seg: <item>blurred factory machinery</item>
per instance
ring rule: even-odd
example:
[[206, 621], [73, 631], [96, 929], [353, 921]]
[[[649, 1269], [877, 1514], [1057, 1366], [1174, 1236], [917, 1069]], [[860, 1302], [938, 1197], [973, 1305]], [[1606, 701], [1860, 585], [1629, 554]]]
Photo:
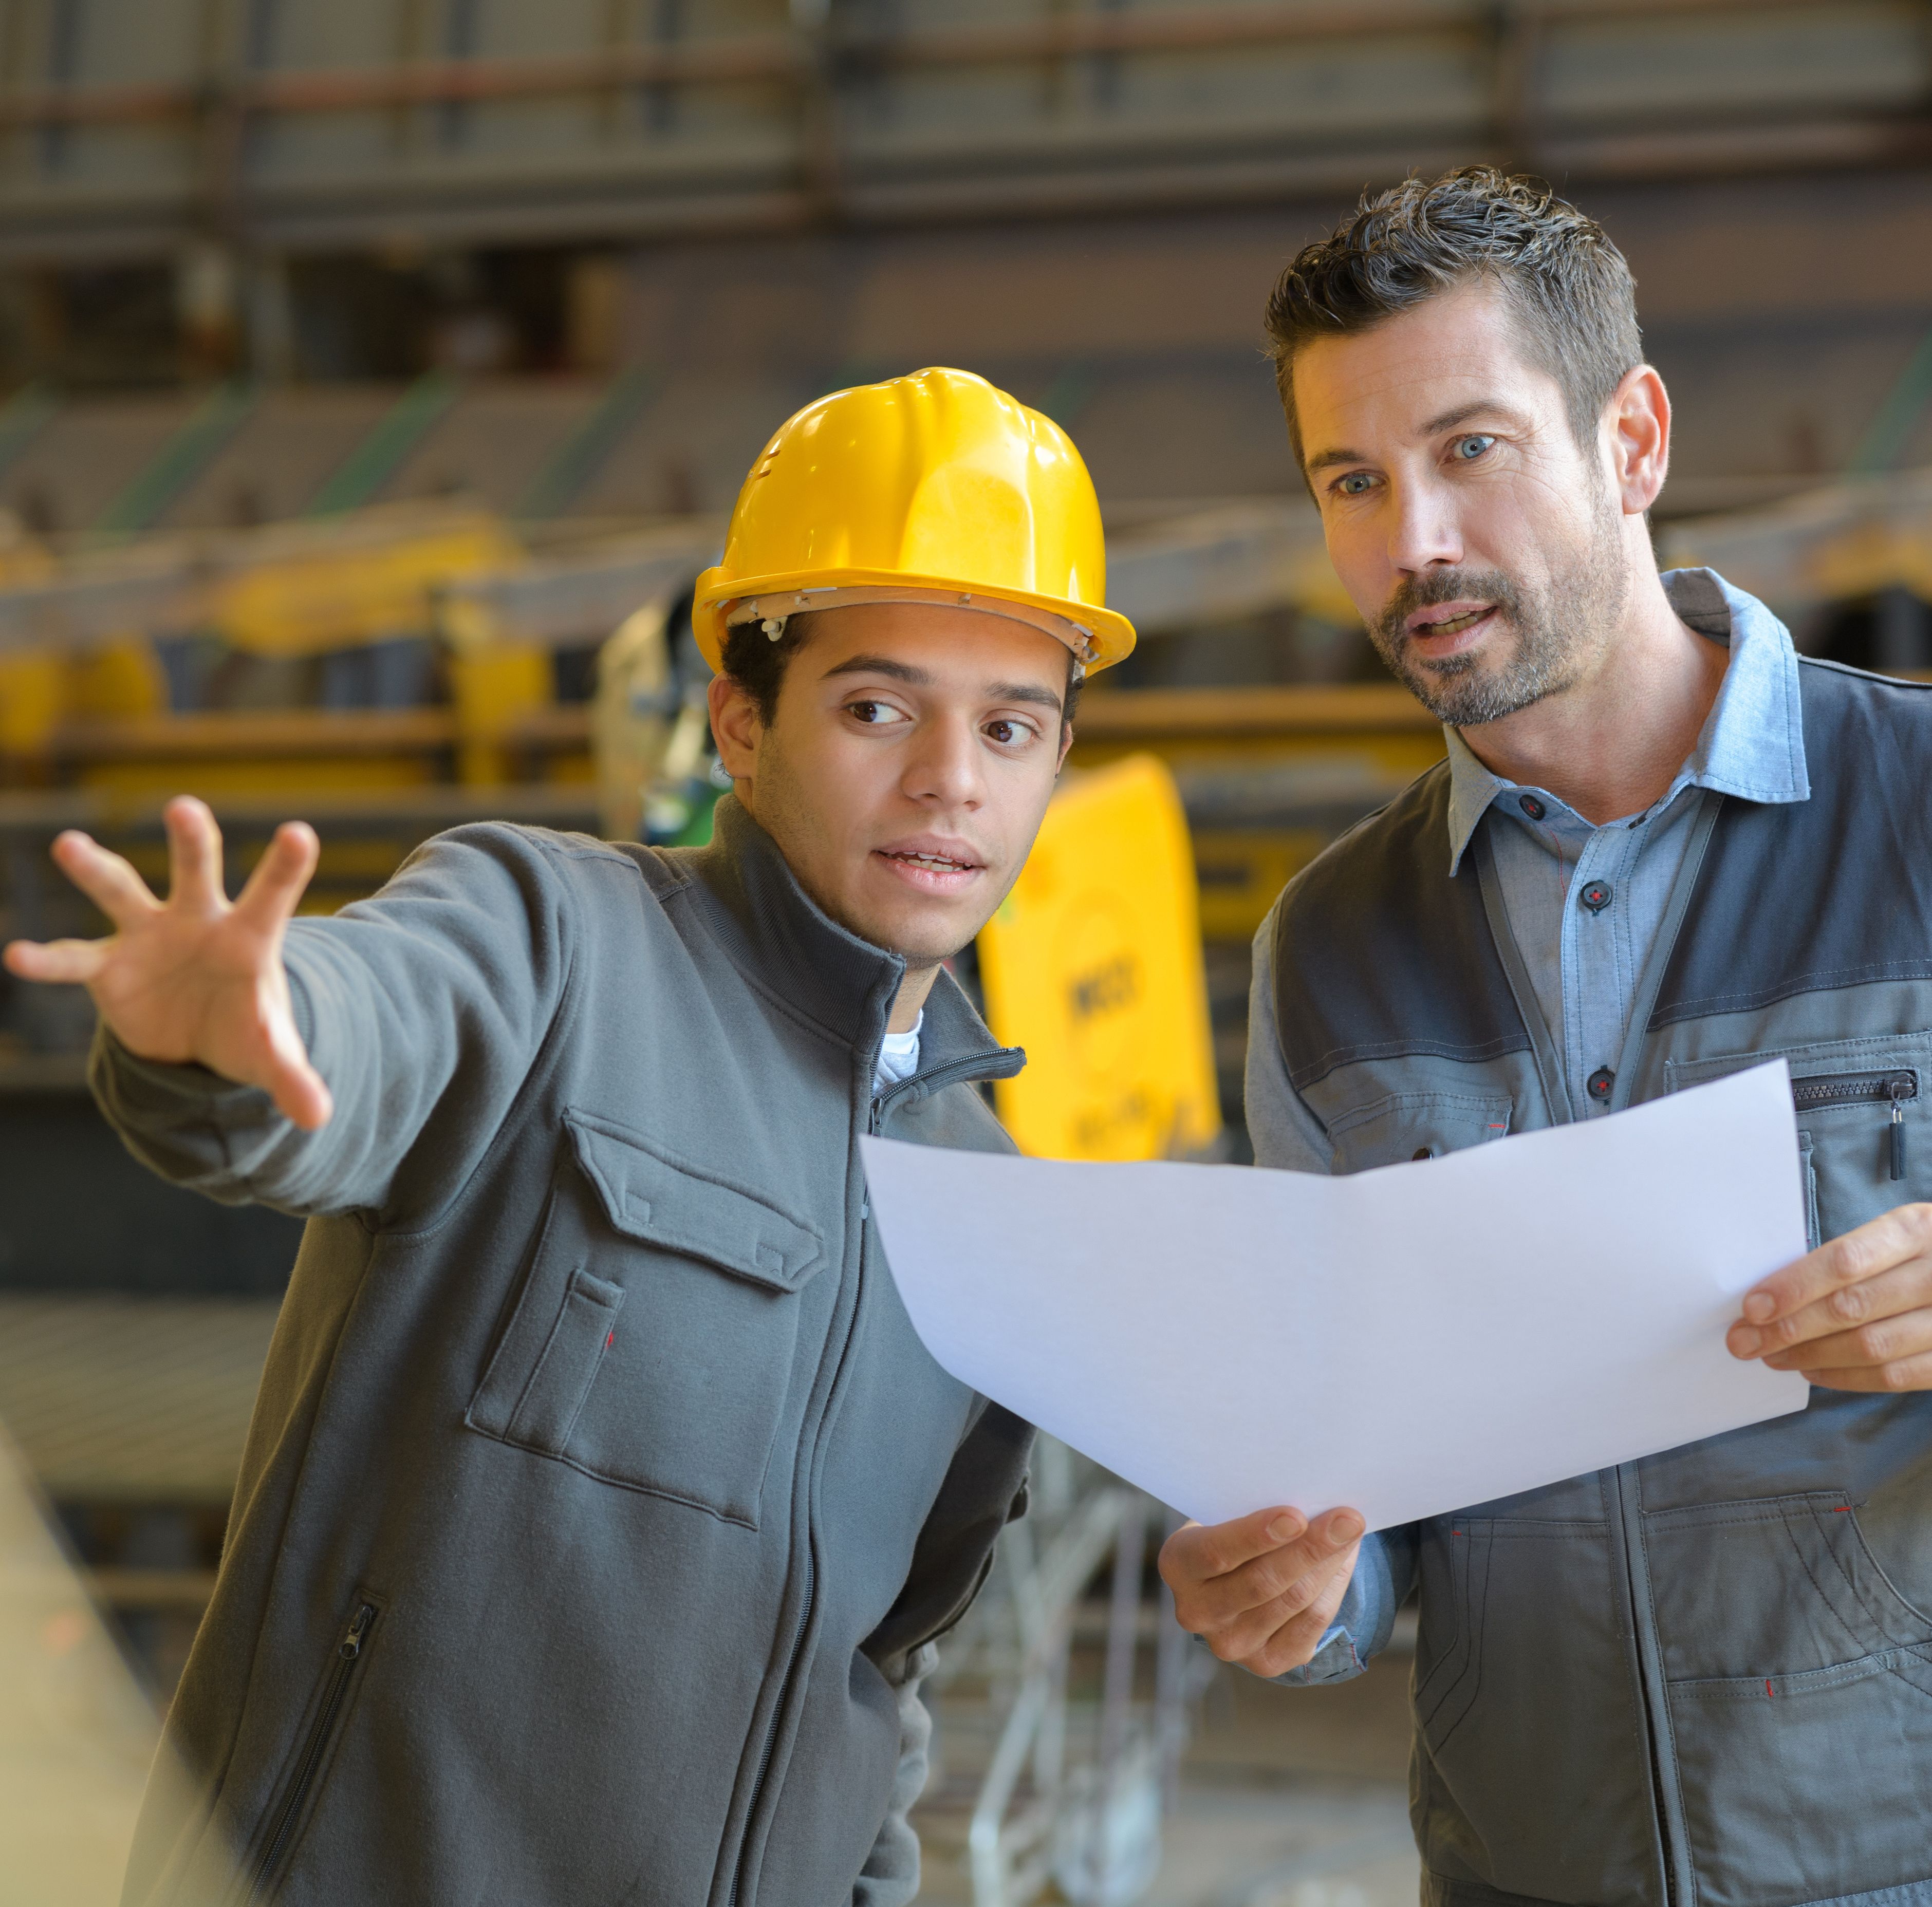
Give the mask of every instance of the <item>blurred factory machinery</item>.
[[[84, 826], [161, 879], [160, 803], [187, 790], [215, 807], [239, 882], [280, 820], [307, 818], [323, 841], [314, 908], [372, 892], [416, 843], [462, 820], [495, 817], [672, 844], [703, 841], [718, 793], [687, 603], [745, 472], [775, 423], [824, 391], [941, 362], [978, 370], [1055, 418], [1081, 445], [1108, 517], [1110, 599], [1140, 627], [1141, 648], [1087, 691], [1070, 775], [1028, 872], [961, 972], [1035, 1064], [998, 1102], [1023, 1147], [1059, 1156], [1246, 1157], [1240, 1102], [1250, 937], [1292, 873], [1442, 754], [1440, 731], [1376, 662], [1292, 466], [1260, 335], [1262, 301], [1285, 259], [1369, 185], [1480, 157], [1544, 173], [1606, 223], [1634, 265], [1649, 349], [1677, 403], [1676, 457], [1655, 527], [1668, 562], [1708, 562], [1772, 604], [1809, 651], [1898, 673], [1932, 673], [1932, 37], [1919, 0], [0, 0], [0, 938], [99, 931], [46, 856], [60, 829]], [[31, 1591], [34, 1687], [96, 1687], [117, 1807], [146, 1738], [100, 1637], [23, 1507], [35, 1489], [151, 1695], [170, 1689], [213, 1580], [239, 1447], [296, 1231], [274, 1212], [216, 1208], [151, 1180], [121, 1152], [85, 1092], [86, 998], [0, 981], [0, 1519]], [[1043, 1896], [1124, 1904], [1150, 1886], [1207, 1663], [1174, 1643], [1147, 1567], [1166, 1513], [1051, 1446], [1022, 1524], [942, 1672], [928, 1897], [1016, 1907]], [[1372, 1870], [1414, 1896], [1398, 1789], [1334, 1792], [1213, 1899], [1320, 1907], [1319, 1876]], [[34, 1767], [50, 1736], [0, 1732], [0, 1752]]]
[[[0, 502], [42, 532], [215, 526], [456, 490], [522, 518], [723, 510], [770, 426], [818, 391], [934, 361], [966, 364], [1049, 412], [1075, 434], [1109, 504], [1287, 493], [1292, 487], [1258, 347], [1261, 298], [1286, 258], [1367, 184], [1480, 157], [1543, 172], [1587, 204], [1631, 258], [1652, 350], [1680, 407], [1671, 514], [1744, 503], [1850, 465], [1928, 322], [1928, 37], [1917, 0], [9, 0], [0, 10]], [[1891, 448], [1895, 462], [1932, 461], [1915, 412]]]

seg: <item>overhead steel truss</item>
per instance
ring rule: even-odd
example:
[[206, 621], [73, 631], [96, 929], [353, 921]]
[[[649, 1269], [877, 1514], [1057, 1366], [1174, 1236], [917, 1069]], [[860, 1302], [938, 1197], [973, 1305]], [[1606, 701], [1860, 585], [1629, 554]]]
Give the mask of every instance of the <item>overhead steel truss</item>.
[[691, 232], [768, 231], [1332, 196], [1419, 167], [1487, 157], [1571, 181], [1918, 163], [1932, 157], [1926, 5], [1907, 0], [1293, 0], [1228, 5], [1094, 0], [960, 10], [913, 0], [578, 0], [542, 9], [442, 0], [0, 0], [0, 258], [158, 256], [198, 237], [280, 253], [368, 244], [614, 241]]

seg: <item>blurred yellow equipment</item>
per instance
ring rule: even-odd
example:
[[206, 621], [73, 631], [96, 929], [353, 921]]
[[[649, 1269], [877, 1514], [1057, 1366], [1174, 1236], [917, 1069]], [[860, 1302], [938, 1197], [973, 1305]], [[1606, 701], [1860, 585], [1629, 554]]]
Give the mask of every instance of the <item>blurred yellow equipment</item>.
[[1186, 1156], [1208, 1144], [1221, 1129], [1202, 967], [1195, 876], [1185, 816], [1170, 773], [1156, 757], [1141, 754], [1072, 780], [1052, 803], [1024, 871], [977, 942], [988, 1022], [1000, 1041], [1027, 1048], [1027, 1070], [995, 1087], [999, 1116], [1023, 1152], [1040, 1156], [1114, 1160]]
[[981, 607], [970, 599], [986, 596], [1067, 643], [1090, 671], [1122, 659], [1135, 644], [1132, 625], [1105, 607], [1105, 555], [1101, 519], [1091, 480], [1075, 446], [1058, 426], [971, 373], [941, 368], [830, 394], [796, 414], [772, 439], [740, 492], [721, 562], [698, 579], [693, 628], [706, 660], [718, 669], [728, 624], [754, 619], [779, 626], [788, 614], [850, 601], [928, 600]]
[[343, 518], [282, 533], [288, 547], [218, 582], [210, 593], [208, 625], [236, 649], [264, 656], [301, 656], [388, 638], [434, 626], [437, 591], [454, 578], [515, 566], [524, 553], [505, 526], [484, 512], [417, 511], [368, 512], [368, 528]]

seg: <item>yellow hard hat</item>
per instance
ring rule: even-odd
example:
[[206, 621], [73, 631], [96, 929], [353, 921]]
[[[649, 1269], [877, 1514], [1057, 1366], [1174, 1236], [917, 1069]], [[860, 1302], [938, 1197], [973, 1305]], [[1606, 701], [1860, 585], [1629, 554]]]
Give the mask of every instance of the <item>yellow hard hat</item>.
[[1136, 634], [1127, 619], [1104, 607], [1105, 558], [1101, 519], [1091, 480], [1073, 443], [1057, 425], [974, 374], [937, 367], [828, 394], [796, 414], [772, 438], [739, 493], [721, 562], [698, 578], [692, 617], [698, 645], [714, 670], [719, 669], [728, 625], [756, 619], [771, 632], [790, 613], [854, 601], [928, 601], [984, 609], [1036, 625], [1064, 642], [1090, 671], [1120, 660], [1132, 650]]

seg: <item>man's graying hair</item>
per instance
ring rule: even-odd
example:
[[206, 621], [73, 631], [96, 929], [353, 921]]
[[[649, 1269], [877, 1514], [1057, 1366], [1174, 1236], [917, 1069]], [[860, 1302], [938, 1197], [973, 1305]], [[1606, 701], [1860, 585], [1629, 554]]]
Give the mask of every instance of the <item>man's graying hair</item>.
[[1570, 427], [1580, 448], [1591, 448], [1604, 407], [1624, 376], [1643, 361], [1632, 277], [1624, 259], [1601, 228], [1540, 181], [1480, 164], [1459, 169], [1428, 182], [1416, 178], [1362, 199], [1353, 215], [1328, 237], [1305, 247], [1283, 272], [1269, 301], [1265, 319], [1279, 388], [1298, 463], [1305, 456], [1294, 403], [1292, 376], [1297, 352], [1317, 340], [1354, 335], [1430, 298], [1471, 283], [1492, 281], [1508, 299], [1528, 356], [1562, 387]]

